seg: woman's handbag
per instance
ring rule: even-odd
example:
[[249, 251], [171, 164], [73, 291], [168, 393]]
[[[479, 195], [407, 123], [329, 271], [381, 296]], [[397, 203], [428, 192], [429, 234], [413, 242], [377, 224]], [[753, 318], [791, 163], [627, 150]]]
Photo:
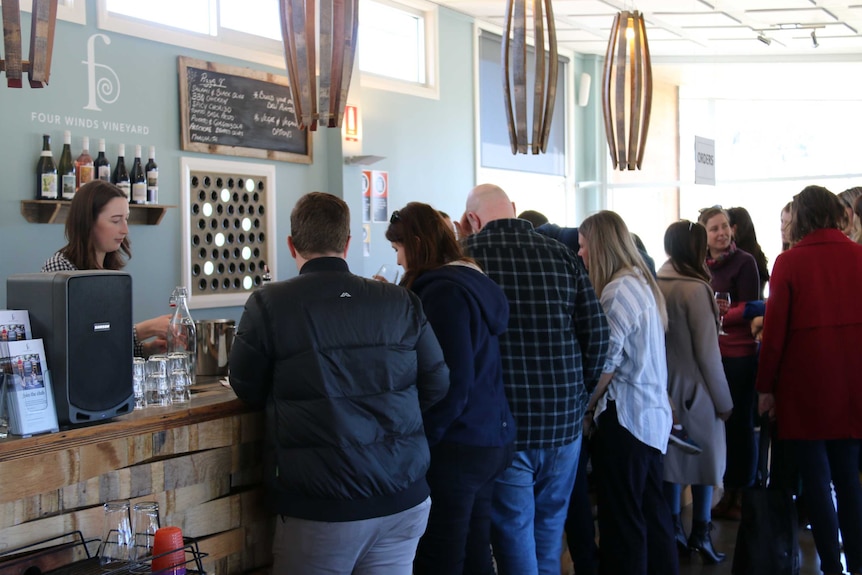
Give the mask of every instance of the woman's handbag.
[[800, 571], [800, 561], [796, 507], [791, 492], [784, 489], [768, 488], [768, 462], [771, 426], [767, 416], [762, 416], [761, 421], [759, 455], [757, 475], [754, 486], [743, 490], [742, 498], [741, 519], [738, 531], [732, 569], [733, 575], [798, 575]]

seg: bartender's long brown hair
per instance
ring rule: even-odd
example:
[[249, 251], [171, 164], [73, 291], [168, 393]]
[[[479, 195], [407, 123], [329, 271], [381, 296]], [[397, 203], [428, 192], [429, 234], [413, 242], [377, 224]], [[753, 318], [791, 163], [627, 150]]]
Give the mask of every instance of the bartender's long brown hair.
[[473, 259], [465, 256], [461, 246], [456, 239], [452, 228], [448, 226], [438, 211], [430, 205], [417, 202], [410, 202], [403, 208], [392, 213], [386, 237], [389, 241], [403, 246], [408, 268], [400, 285], [410, 288], [417, 277], [426, 271], [435, 269], [454, 261], [464, 261], [476, 264]]
[[70, 206], [65, 226], [65, 235], [68, 243], [59, 251], [80, 270], [93, 270], [97, 269], [120, 270], [126, 265], [126, 260], [132, 256], [128, 237], [124, 238], [119, 250], [105, 254], [104, 265], [97, 261], [92, 238], [92, 231], [99, 215], [109, 201], [117, 197], [126, 199], [124, 194], [116, 185], [100, 180], [96, 180], [81, 186], [74, 196]]

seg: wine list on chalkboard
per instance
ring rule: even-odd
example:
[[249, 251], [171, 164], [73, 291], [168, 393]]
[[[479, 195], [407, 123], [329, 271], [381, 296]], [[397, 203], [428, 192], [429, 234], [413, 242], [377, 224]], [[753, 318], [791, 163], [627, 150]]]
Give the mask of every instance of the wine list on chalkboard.
[[287, 77], [239, 67], [203, 61], [180, 56], [178, 60], [181, 116], [181, 141], [183, 150], [235, 156], [242, 156], [303, 163], [312, 163], [311, 133], [300, 129], [296, 120]]

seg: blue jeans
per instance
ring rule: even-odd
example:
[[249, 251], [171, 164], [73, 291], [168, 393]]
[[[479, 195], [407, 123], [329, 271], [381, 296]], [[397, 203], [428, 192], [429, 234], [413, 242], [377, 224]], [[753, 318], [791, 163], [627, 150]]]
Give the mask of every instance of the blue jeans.
[[558, 575], [560, 571], [560, 558], [562, 550], [562, 537], [569, 500], [573, 488], [581, 444], [581, 436], [573, 442], [556, 448], [524, 450], [516, 452], [511, 466], [497, 479], [492, 500], [492, 545], [499, 575]]
[[348, 573], [355, 575], [411, 575], [413, 561], [419, 539], [425, 530], [432, 501], [428, 497], [423, 503], [393, 515], [362, 520], [342, 522], [315, 521], [283, 516], [276, 518], [276, 527], [273, 545], [273, 564], [272, 573], [296, 575], [341, 575]]
[[[711, 508], [713, 493], [713, 485], [691, 485], [692, 499], [692, 521], [707, 523], [711, 521]], [[664, 494], [671, 510], [672, 515], [680, 515], [681, 511], [681, 493], [682, 487], [680, 484], [676, 484], [664, 481]]]

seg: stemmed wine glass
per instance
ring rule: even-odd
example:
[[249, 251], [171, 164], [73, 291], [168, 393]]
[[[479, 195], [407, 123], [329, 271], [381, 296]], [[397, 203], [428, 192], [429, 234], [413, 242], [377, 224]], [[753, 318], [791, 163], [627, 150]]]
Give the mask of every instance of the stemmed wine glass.
[[714, 297], [718, 307], [719, 313], [719, 335], [728, 335], [723, 328], [723, 320], [731, 304], [731, 297], [729, 292], [715, 292]]

